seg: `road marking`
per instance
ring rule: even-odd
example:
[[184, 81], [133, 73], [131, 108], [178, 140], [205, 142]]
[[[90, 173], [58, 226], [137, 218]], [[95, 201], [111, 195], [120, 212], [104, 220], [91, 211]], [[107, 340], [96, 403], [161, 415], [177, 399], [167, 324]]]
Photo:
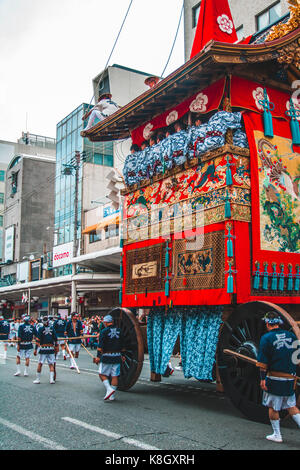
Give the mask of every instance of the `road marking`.
[[36, 441], [41, 444], [48, 448], [55, 450], [67, 450], [67, 449], [53, 441], [45, 438], [37, 434], [27, 430], [22, 427], [8, 421], [0, 417], [0, 424], [9, 428], [31, 439], [32, 440]]
[[121, 440], [129, 444], [142, 449], [145, 450], [160, 450], [157, 448], [149, 445], [140, 441], [133, 439], [124, 437], [124, 436], [114, 433], [102, 428], [97, 427], [81, 421], [68, 417], [62, 417], [63, 420], [82, 427], [89, 430], [93, 431], [111, 438]]

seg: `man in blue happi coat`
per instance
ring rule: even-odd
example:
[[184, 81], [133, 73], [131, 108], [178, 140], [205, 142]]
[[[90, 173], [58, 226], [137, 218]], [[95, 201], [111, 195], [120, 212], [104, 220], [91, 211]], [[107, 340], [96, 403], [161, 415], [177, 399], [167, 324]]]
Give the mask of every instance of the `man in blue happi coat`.
[[10, 330], [10, 325], [8, 321], [4, 319], [4, 318], [1, 314], [0, 319], [0, 340], [4, 341], [4, 358], [5, 360], [7, 358], [7, 354], [8, 342]]
[[51, 325], [48, 317], [43, 317], [43, 326], [38, 330], [36, 340], [36, 346], [34, 354], [37, 355], [37, 350], [39, 347], [39, 358], [37, 370], [36, 377], [34, 384], [40, 384], [40, 377], [43, 364], [47, 362], [49, 366], [50, 374], [50, 384], [55, 384], [55, 369], [57, 346], [57, 336], [53, 326]]
[[273, 434], [265, 437], [275, 442], [282, 442], [282, 438], [280, 430], [280, 424], [279, 411], [286, 409], [300, 428], [300, 412], [296, 405], [295, 388], [297, 380], [292, 377], [296, 375], [297, 360], [296, 359], [296, 351], [298, 343], [295, 333], [282, 329], [283, 321], [275, 312], [270, 312], [265, 315], [264, 319], [268, 332], [262, 336], [260, 343], [258, 357], [258, 366], [260, 367], [261, 387], [263, 391], [263, 405], [269, 408], [269, 416], [273, 430]]
[[37, 334], [36, 330], [34, 326], [30, 324], [30, 317], [31, 316], [27, 315], [23, 318], [24, 322], [20, 324], [17, 334], [17, 355], [16, 359], [17, 371], [14, 375], [19, 377], [21, 374], [20, 366], [21, 362], [21, 358], [25, 358], [25, 363], [24, 376], [28, 376], [28, 371], [30, 362], [30, 358], [33, 351], [33, 339]]
[[[124, 346], [123, 342], [124, 342], [121, 329], [114, 326], [114, 321], [112, 315], [106, 315], [103, 320], [105, 328], [100, 333], [97, 351], [97, 357], [95, 360], [96, 365], [100, 363], [99, 370], [99, 376], [106, 389], [106, 393], [104, 399], [106, 401], [115, 399], [115, 394], [118, 384], [118, 378], [120, 374], [121, 361], [125, 359], [122, 355], [122, 351]], [[111, 384], [109, 379], [111, 376]]]
[[76, 338], [74, 339], [68, 340], [68, 346], [71, 353], [70, 362], [70, 369], [74, 369], [75, 367], [74, 361], [71, 354], [73, 354], [75, 358], [79, 358], [79, 353], [81, 346], [81, 338], [80, 338], [83, 334], [83, 327], [82, 323], [79, 319], [79, 316], [77, 312], [73, 312], [71, 315], [71, 319], [66, 323], [65, 332], [65, 336], [69, 338]]
[[[54, 329], [58, 338], [58, 344], [61, 348], [62, 353], [63, 355], [63, 359], [66, 360], [65, 341], [65, 340], [60, 338], [64, 338], [64, 334], [66, 326], [66, 320], [62, 319], [60, 314], [58, 314], [53, 324]], [[58, 358], [60, 351], [58, 351], [57, 358]]]

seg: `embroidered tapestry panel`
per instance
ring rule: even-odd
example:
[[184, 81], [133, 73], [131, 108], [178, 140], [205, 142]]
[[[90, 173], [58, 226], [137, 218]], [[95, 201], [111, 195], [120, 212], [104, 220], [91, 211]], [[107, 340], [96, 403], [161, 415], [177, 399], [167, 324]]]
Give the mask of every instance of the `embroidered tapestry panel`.
[[174, 276], [172, 282], [172, 290], [192, 290], [215, 289], [224, 288], [225, 284], [225, 231], [205, 233], [203, 240], [202, 247], [198, 249], [192, 250], [187, 249], [188, 245], [185, 240], [175, 240], [173, 247]]

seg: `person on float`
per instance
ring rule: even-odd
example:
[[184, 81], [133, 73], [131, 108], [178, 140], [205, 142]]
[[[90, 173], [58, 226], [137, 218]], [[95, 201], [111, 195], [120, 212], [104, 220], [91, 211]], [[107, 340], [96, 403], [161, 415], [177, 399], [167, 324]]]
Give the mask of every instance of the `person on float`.
[[111, 100], [112, 96], [110, 93], [104, 93], [99, 96], [98, 102], [83, 118], [84, 120], [89, 117], [88, 123], [84, 130], [86, 131], [93, 127], [95, 120], [103, 121], [105, 119], [109, 116], [115, 113], [120, 107], [116, 103]]

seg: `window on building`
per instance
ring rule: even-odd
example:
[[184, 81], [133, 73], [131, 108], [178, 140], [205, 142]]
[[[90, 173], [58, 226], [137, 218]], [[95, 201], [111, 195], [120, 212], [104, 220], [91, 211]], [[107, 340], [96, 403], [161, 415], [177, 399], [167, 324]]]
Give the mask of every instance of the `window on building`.
[[3, 204], [4, 202], [4, 193], [0, 193], [0, 204]]
[[112, 225], [110, 226], [106, 226], [105, 229], [105, 240], [110, 238], [117, 237], [119, 234], [119, 225]]
[[200, 1], [197, 5], [192, 8], [192, 26], [194, 29], [197, 25], [199, 17], [201, 3]]
[[5, 181], [5, 171], [1, 170], [0, 171], [0, 180], [1, 182]]
[[3, 227], [3, 215], [0, 215], [0, 227]]
[[266, 10], [265, 10], [256, 16], [256, 22], [257, 30], [259, 31], [267, 27], [271, 24], [278, 20], [281, 16], [281, 8], [280, 1], [278, 1], [278, 2], [274, 4]]
[[90, 244], [94, 243], [98, 241], [101, 241], [102, 237], [101, 233], [102, 232], [98, 233], [95, 231], [94, 231], [89, 234], [89, 242]]
[[236, 29], [237, 36], [239, 41], [243, 39], [244, 35], [244, 28], [242, 24], [241, 26]]

